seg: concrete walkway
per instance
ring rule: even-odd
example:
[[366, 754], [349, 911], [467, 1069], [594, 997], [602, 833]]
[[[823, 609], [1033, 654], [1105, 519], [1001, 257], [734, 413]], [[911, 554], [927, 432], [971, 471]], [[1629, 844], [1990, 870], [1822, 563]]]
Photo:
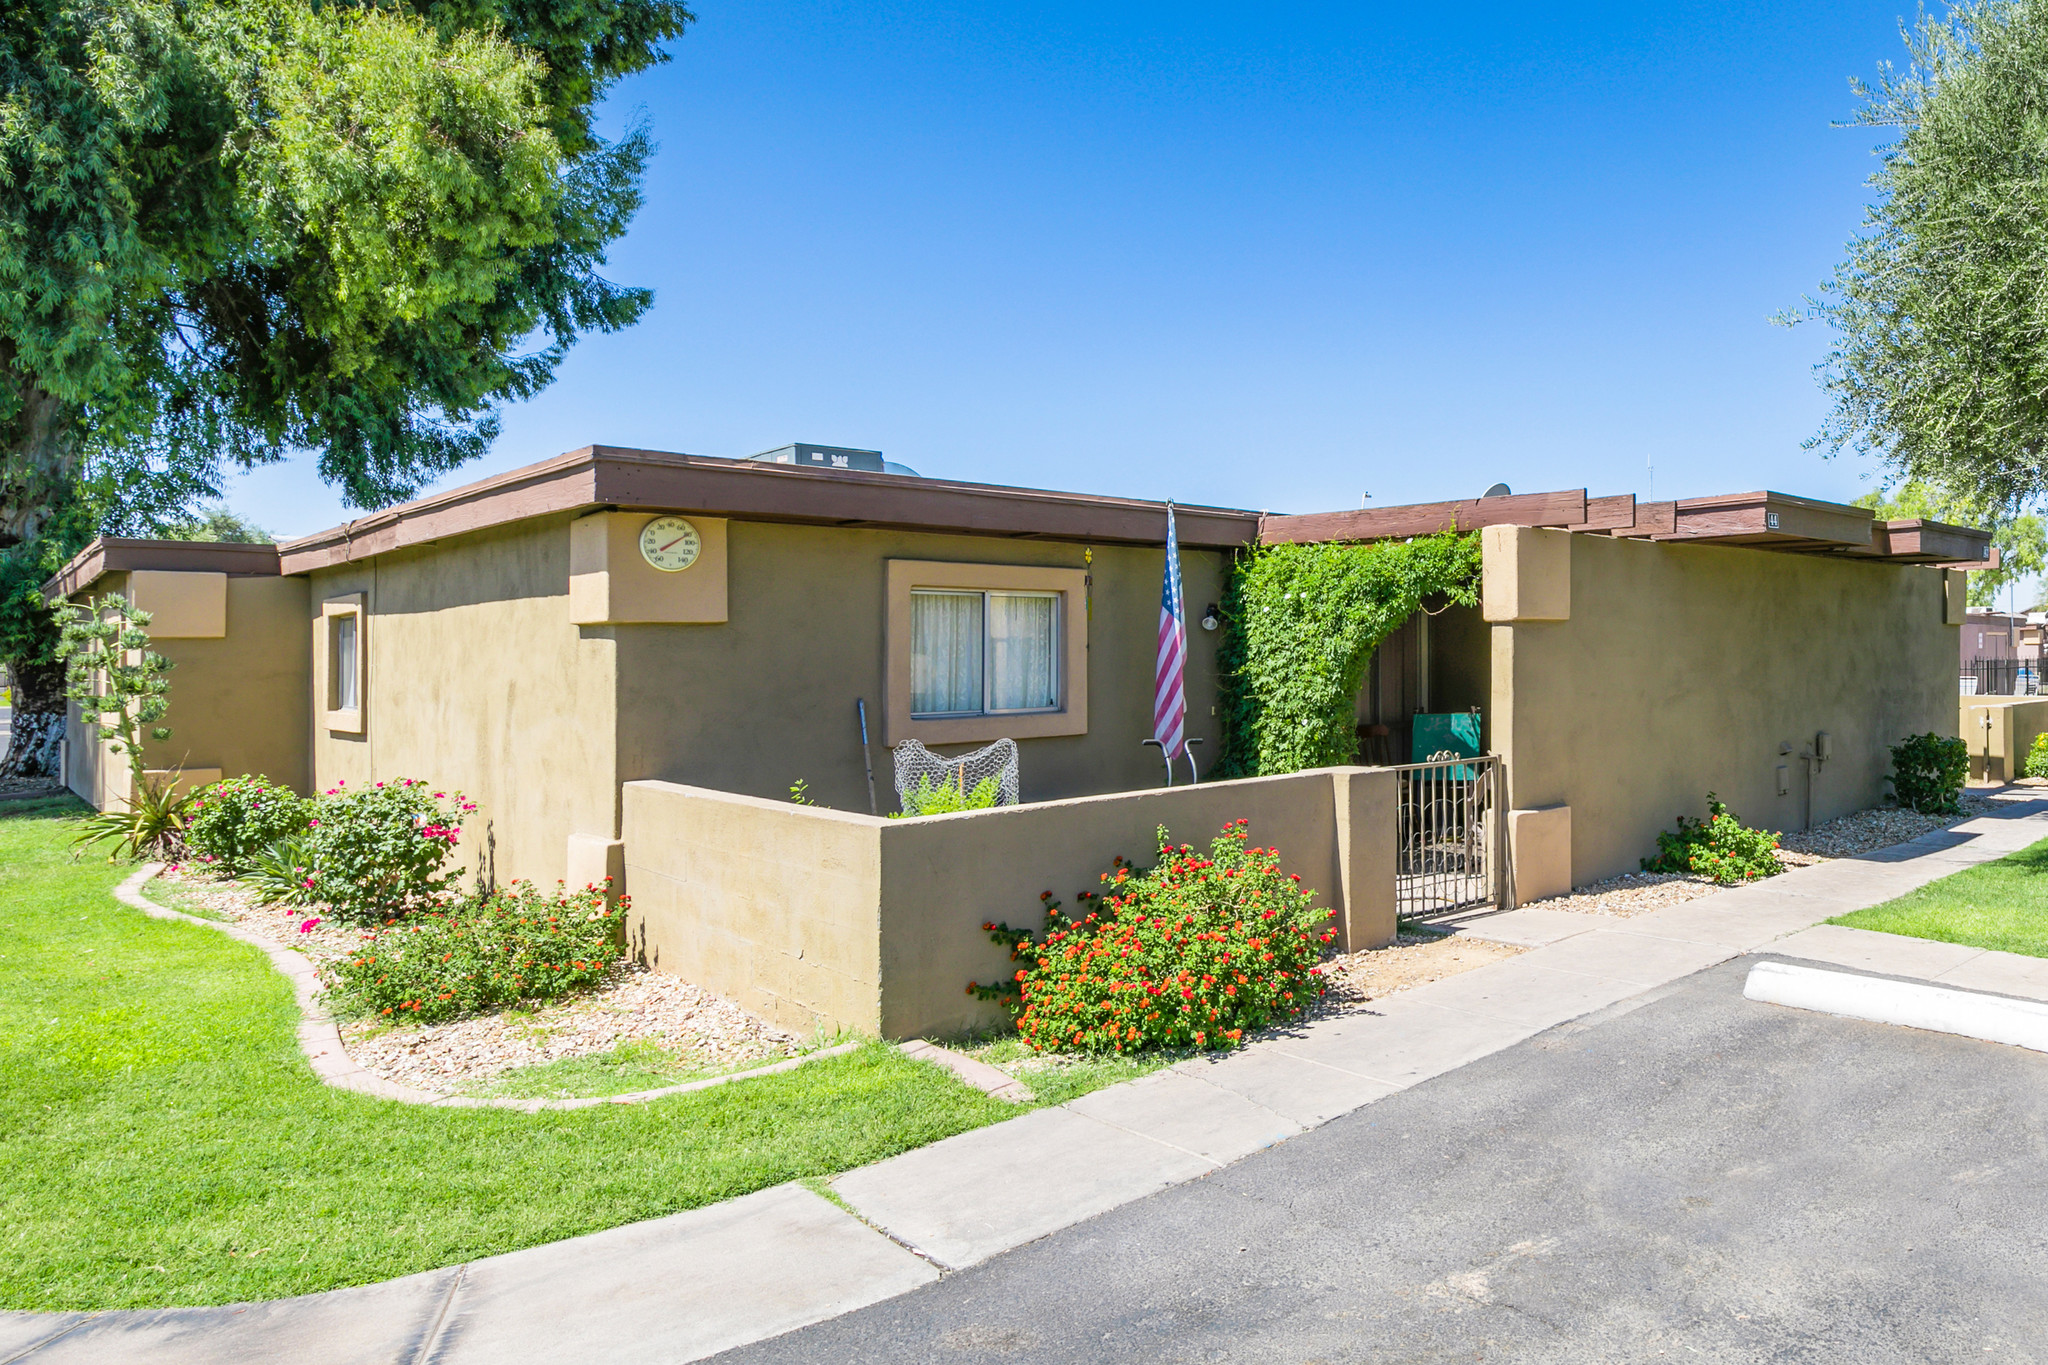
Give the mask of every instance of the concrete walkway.
[[[2029, 802], [1890, 849], [1797, 871], [1625, 921], [1528, 908], [1467, 923], [1461, 932], [1533, 946], [1531, 951], [1254, 1044], [947, 1140], [837, 1178], [832, 1189], [852, 1212], [794, 1184], [691, 1212], [373, 1286], [257, 1305], [98, 1314], [0, 1314], [0, 1362], [335, 1362], [604, 1362], [609, 1365], [693, 1360], [875, 1303], [1130, 1201], [1213, 1172], [1245, 1155], [1563, 1023], [1746, 953], [1885, 955], [1898, 971], [1914, 950], [1865, 942], [1890, 936], [1809, 927], [2048, 837], [2048, 802]], [[1923, 943], [1909, 966], [1939, 968], [1947, 982], [2018, 980], [2033, 960], [2001, 965], [2004, 955]]]

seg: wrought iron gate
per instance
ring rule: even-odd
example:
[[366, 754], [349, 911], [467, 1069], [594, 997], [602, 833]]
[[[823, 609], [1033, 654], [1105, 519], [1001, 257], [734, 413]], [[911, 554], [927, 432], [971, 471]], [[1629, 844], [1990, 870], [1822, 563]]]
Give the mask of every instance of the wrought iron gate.
[[1420, 919], [1485, 906], [1506, 906], [1505, 824], [1499, 755], [1487, 755], [1396, 766], [1398, 792], [1397, 915], [1402, 919]]

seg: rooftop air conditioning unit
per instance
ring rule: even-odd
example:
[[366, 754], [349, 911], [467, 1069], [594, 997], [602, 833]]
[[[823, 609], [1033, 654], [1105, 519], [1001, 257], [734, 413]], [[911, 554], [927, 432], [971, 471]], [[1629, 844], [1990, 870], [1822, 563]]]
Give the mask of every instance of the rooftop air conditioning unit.
[[880, 451], [800, 443], [796, 443], [747, 457], [748, 462], [771, 463], [823, 470], [845, 470], [915, 476], [915, 471], [899, 463], [886, 461]]

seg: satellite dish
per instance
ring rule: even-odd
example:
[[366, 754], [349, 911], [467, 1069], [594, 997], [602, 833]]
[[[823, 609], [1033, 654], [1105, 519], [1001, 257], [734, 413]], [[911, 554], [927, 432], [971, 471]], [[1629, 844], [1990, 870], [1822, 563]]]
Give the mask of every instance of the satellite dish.
[[1481, 496], [1487, 498], [1511, 496], [1512, 492], [1511, 488], [1505, 482], [1497, 482], [1488, 488]]

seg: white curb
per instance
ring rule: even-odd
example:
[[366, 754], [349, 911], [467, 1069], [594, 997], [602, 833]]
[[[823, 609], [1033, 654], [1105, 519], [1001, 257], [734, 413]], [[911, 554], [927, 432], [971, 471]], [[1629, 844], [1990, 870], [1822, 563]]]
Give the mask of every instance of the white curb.
[[1743, 992], [1748, 999], [1876, 1022], [1957, 1035], [2048, 1053], [2048, 1004], [1768, 961], [1752, 967]]

